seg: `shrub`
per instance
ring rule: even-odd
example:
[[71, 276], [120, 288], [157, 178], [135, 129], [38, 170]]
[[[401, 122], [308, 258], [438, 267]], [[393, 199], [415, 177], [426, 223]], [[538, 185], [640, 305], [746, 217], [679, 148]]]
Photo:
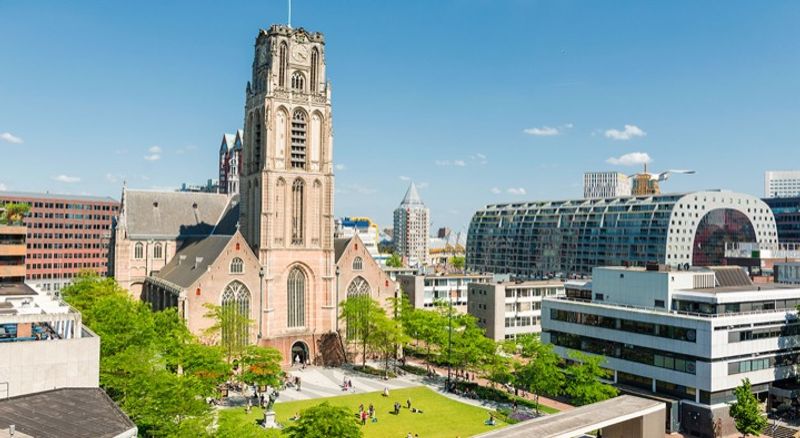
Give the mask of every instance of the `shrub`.
[[397, 377], [396, 373], [390, 370], [384, 370], [375, 368], [368, 365], [366, 366], [355, 366], [352, 368], [356, 371], [371, 375], [376, 376], [382, 377], [387, 376], [391, 378]]
[[417, 366], [406, 364], [400, 366], [401, 369], [409, 373], [421, 376], [427, 376], [427, 370], [424, 368]]

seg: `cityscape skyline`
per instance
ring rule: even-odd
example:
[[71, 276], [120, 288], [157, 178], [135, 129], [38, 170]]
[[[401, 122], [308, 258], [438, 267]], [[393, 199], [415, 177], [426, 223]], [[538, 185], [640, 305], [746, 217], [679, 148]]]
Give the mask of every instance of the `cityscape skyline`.
[[[431, 230], [443, 226], [465, 229], [473, 213], [489, 203], [580, 198], [582, 172], [593, 170], [641, 171], [641, 163], [652, 160], [652, 169], [693, 168], [698, 175], [667, 181], [665, 193], [720, 188], [762, 196], [763, 171], [783, 168], [800, 157], [793, 125], [797, 115], [790, 97], [800, 90], [800, 32], [792, 25], [800, 15], [798, 4], [779, 3], [762, 11], [743, 2], [726, 3], [725, 7], [684, 2], [641, 8], [631, 1], [608, 11], [600, 5], [509, 2], [486, 7], [486, 1], [411, 3], [402, 10], [365, 2], [343, 11], [325, 2], [295, 2], [293, 27], [326, 28], [336, 122], [336, 216], [370, 216], [384, 227], [391, 223], [391, 213], [413, 179], [431, 210]], [[0, 39], [0, 47], [11, 61], [0, 73], [0, 152], [13, 158], [24, 153], [29, 159], [6, 170], [0, 181], [0, 190], [44, 191], [119, 197], [124, 178], [132, 188], [178, 188], [182, 182], [198, 184], [215, 177], [220, 134], [243, 127], [243, 94], [252, 57], [252, 29], [287, 20], [285, 1], [262, 4], [205, 5], [189, 12], [179, 4], [117, 5], [48, 3], [47, 9], [24, 3], [0, 5], [0, 26], [9, 37]], [[218, 33], [193, 31], [220, 23], [238, 23]], [[375, 112], [374, 96], [379, 93], [392, 106]], [[102, 151], [104, 166], [85, 158]], [[741, 159], [756, 150], [759, 161]], [[454, 187], [471, 195], [453, 196]], [[477, 32], [490, 22], [491, 33]]]

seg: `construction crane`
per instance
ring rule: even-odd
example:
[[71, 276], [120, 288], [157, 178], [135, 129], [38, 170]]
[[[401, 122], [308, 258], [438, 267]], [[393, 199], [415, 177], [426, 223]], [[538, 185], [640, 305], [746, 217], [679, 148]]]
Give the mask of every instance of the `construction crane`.
[[650, 173], [647, 169], [647, 163], [645, 163], [643, 172], [628, 176], [631, 178], [632, 182], [631, 194], [634, 196], [642, 196], [660, 194], [661, 192], [659, 183], [668, 180], [672, 174], [695, 174], [695, 170], [669, 170], [659, 173]]

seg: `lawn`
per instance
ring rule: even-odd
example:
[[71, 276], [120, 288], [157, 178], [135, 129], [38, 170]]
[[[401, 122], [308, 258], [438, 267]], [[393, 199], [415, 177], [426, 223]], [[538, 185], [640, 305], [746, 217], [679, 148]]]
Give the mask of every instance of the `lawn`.
[[[468, 437], [506, 426], [507, 424], [500, 421], [493, 427], [483, 424], [489, 417], [489, 410], [449, 399], [426, 387], [409, 388], [392, 390], [389, 397], [383, 397], [382, 392], [365, 393], [275, 404], [274, 408], [278, 422], [285, 426], [291, 424], [290, 417], [306, 408], [328, 401], [332, 404], [344, 406], [352, 410], [354, 421], [359, 404], [363, 403], [366, 410], [370, 403], [374, 404], [378, 423], [369, 422], [362, 428], [365, 438], [376, 437], [390, 437], [405, 438], [407, 433], [418, 434], [420, 438], [453, 437]], [[404, 407], [407, 398], [411, 398], [412, 406], [421, 409], [424, 413], [413, 413]], [[227, 415], [241, 416], [244, 421], [244, 409], [225, 409]], [[390, 412], [395, 401], [400, 402], [403, 406], [399, 415], [395, 416]], [[247, 421], [254, 421], [263, 417], [262, 411], [254, 409]]]

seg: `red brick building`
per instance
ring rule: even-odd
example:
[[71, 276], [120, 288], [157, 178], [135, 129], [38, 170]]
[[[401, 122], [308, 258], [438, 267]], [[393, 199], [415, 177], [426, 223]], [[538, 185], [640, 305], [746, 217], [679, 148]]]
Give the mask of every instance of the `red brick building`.
[[40, 193], [0, 192], [0, 206], [9, 203], [27, 203], [31, 210], [23, 222], [27, 227], [26, 281], [45, 291], [58, 290], [70, 281], [75, 275], [84, 270], [91, 270], [105, 276], [109, 269], [108, 248], [112, 223], [119, 209], [119, 202], [109, 197], [101, 197]]

